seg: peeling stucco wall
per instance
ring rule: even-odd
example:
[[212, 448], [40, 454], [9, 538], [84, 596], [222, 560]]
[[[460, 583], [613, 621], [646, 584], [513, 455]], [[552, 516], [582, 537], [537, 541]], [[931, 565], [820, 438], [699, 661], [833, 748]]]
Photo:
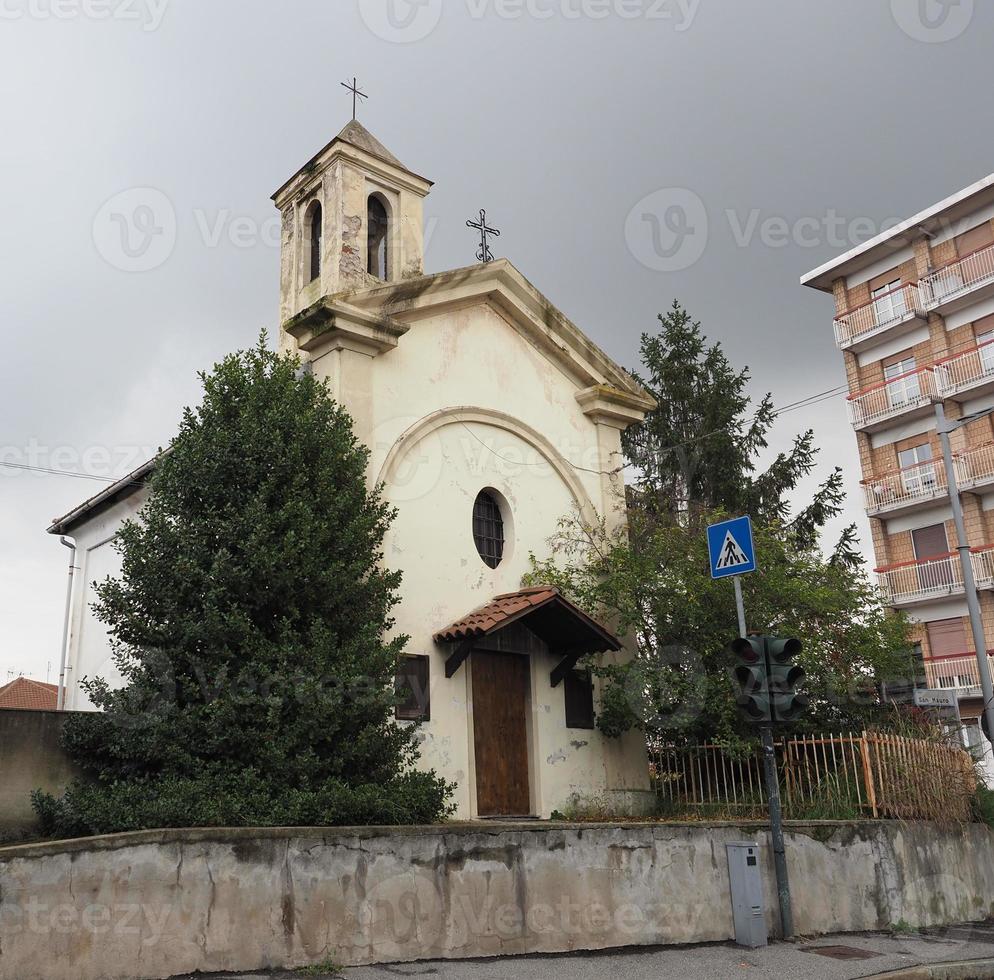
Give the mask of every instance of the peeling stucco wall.
[[[408, 829], [163, 831], [0, 850], [0, 977], [19, 980], [105, 980], [166, 977], [187, 972], [298, 967], [327, 960], [350, 964], [726, 940], [733, 937], [725, 843], [750, 840], [761, 846], [768, 926], [776, 933], [774, 878], [766, 831], [758, 825], [646, 825], [608, 826], [480, 824]], [[994, 834], [983, 825], [954, 830], [927, 825], [867, 823], [791, 825], [787, 842], [797, 932], [807, 934], [883, 929], [902, 920], [916, 927], [982, 920], [994, 913]]]

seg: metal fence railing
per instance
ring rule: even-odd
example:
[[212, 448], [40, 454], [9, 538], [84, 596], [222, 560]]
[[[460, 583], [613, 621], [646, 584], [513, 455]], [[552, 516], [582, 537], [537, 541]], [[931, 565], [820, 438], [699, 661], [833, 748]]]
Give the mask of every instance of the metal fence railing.
[[[813, 818], [835, 819], [847, 816], [946, 822], [969, 822], [977, 783], [973, 758], [960, 746], [938, 740], [916, 739], [871, 732], [785, 738], [774, 743], [785, 816], [796, 819]], [[657, 746], [649, 755], [654, 787], [662, 805], [669, 810], [713, 815], [717, 811], [727, 811], [730, 817], [763, 817], [767, 803], [761, 755], [735, 755], [720, 745], [698, 744], [685, 746]]]

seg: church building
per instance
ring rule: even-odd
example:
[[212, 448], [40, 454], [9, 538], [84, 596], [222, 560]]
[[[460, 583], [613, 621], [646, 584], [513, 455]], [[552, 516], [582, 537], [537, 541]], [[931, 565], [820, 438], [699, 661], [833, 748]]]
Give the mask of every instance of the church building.
[[[386, 562], [403, 573], [396, 628], [412, 637], [398, 683], [406, 698], [397, 708], [398, 724], [422, 721], [422, 764], [456, 783], [457, 817], [548, 816], [575, 796], [611, 798], [637, 806], [648, 797], [649, 779], [644, 740], [639, 732], [608, 740], [594, 727], [598, 686], [579, 665], [588, 654], [608, 663], [630, 656], [621, 639], [550, 587], [521, 588], [531, 552], [545, 558], [560, 518], [575, 513], [616, 526], [624, 520], [621, 433], [654, 406], [648, 395], [506, 260], [488, 261], [453, 271], [424, 274], [423, 203], [433, 185], [399, 160], [354, 120], [273, 195], [281, 215], [280, 348], [297, 354], [354, 418], [357, 437], [372, 449], [368, 476], [399, 511], [385, 542]], [[64, 703], [72, 711], [91, 707], [79, 685], [84, 677], [116, 678], [106, 631], [91, 612], [93, 582], [119, 570], [113, 539], [122, 520], [135, 515], [145, 500], [152, 461], [55, 522], [49, 531], [75, 541], [76, 583], [71, 597]]]

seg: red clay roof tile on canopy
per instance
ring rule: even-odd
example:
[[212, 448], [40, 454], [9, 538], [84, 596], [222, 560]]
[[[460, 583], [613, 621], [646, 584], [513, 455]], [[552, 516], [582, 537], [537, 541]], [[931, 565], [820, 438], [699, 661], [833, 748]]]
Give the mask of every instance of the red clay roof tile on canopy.
[[23, 677], [20, 677], [0, 688], [0, 709], [8, 709], [54, 711], [57, 709], [58, 693], [57, 685], [48, 684]]
[[602, 652], [608, 650], [620, 650], [622, 645], [611, 633], [562, 596], [558, 589], [550, 586], [538, 586], [513, 593], [503, 594], [436, 633], [433, 638], [439, 643], [450, 643], [484, 636], [498, 631], [513, 622], [533, 617], [527, 625], [553, 648], [558, 647], [557, 639], [568, 640], [570, 646], [584, 648], [585, 652]]

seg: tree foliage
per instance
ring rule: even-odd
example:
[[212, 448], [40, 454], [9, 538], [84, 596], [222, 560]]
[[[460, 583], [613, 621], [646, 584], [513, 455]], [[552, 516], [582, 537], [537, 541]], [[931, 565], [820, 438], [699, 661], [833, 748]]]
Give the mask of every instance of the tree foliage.
[[826, 523], [840, 513], [843, 496], [841, 471], [835, 470], [806, 505], [793, 514], [790, 501], [801, 480], [815, 469], [817, 452], [811, 430], [795, 438], [792, 447], [760, 472], [756, 464], [776, 415], [770, 394], [753, 409], [748, 393], [749, 370], [736, 371], [718, 344], [709, 346], [698, 324], [676, 302], [667, 316], [660, 316], [661, 332], [641, 338], [643, 369], [635, 374], [659, 404], [624, 435], [624, 448], [635, 475], [628, 496], [628, 528], [615, 532], [573, 517], [564, 519], [555, 538], [552, 559], [533, 563], [531, 581], [552, 581], [588, 610], [606, 618], [633, 640], [637, 653], [632, 665], [599, 667], [606, 680], [597, 724], [606, 734], [617, 735], [637, 725], [657, 737], [737, 740], [753, 733], [736, 712], [727, 646], [738, 630], [733, 591], [729, 581], [711, 581], [705, 527], [727, 517], [748, 513], [753, 516], [761, 570], [742, 579], [749, 629], [802, 639], [812, 708], [804, 724], [817, 729], [857, 728], [881, 713], [876, 682], [914, 676], [906, 620], [885, 614], [859, 554], [855, 527], [847, 528], [830, 554], [822, 553], [819, 536]]
[[117, 541], [123, 572], [97, 585], [96, 614], [108, 627], [124, 687], [113, 691], [103, 679], [88, 679], [84, 687], [102, 712], [70, 718], [63, 742], [90, 779], [73, 785], [60, 801], [37, 794], [37, 807], [53, 833], [93, 833], [163, 826], [428, 822], [446, 813], [450, 787], [434, 773], [415, 772], [417, 731], [393, 722], [393, 680], [408, 637], [389, 638], [400, 575], [383, 566], [382, 541], [393, 515], [378, 487], [366, 488], [367, 449], [355, 441], [349, 416], [295, 360], [270, 353], [261, 339], [256, 348], [230, 356], [203, 377], [204, 397], [199, 409], [185, 411], [177, 437], [156, 464], [148, 499], [138, 518], [122, 525]]

